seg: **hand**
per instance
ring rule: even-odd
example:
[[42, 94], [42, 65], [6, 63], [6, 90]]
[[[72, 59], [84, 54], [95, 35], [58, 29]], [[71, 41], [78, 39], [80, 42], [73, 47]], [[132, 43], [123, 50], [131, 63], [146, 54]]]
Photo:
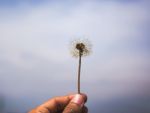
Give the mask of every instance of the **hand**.
[[77, 94], [73, 95], [69, 95], [60, 97], [56, 97], [49, 100], [43, 104], [34, 109], [29, 112], [30, 113], [87, 113], [88, 111], [87, 107], [85, 106], [84, 105], [84, 104], [87, 100], [87, 96], [84, 94]]

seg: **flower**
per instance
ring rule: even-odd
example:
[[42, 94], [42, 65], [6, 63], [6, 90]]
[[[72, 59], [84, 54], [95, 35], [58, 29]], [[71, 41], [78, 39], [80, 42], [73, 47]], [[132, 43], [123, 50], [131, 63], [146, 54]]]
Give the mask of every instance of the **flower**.
[[70, 52], [72, 56], [77, 58], [81, 55], [82, 56], [88, 56], [91, 52], [91, 48], [92, 46], [89, 40], [87, 39], [78, 39], [71, 41], [71, 45], [70, 48], [71, 46], [70, 50], [72, 50]]

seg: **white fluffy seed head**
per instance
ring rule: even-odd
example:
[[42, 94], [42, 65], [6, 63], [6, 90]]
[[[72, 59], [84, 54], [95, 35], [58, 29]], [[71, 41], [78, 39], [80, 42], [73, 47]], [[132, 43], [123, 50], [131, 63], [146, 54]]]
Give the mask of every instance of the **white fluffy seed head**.
[[[70, 48], [70, 52], [72, 56], [78, 58], [80, 54], [81, 51], [82, 55], [83, 56], [88, 56], [91, 52], [92, 45], [91, 44], [89, 40], [87, 39], [83, 39], [79, 38], [81, 39], [76, 39], [72, 41], [71, 40]], [[80, 47], [78, 49], [78, 46], [82, 46], [81, 48], [83, 49], [80, 49]]]

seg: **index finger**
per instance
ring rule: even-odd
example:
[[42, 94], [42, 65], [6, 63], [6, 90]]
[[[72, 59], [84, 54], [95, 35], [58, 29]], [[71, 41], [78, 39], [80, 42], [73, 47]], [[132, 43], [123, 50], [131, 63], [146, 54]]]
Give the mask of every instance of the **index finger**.
[[74, 96], [75, 95], [67, 95], [69, 96], [56, 97], [49, 100], [43, 104], [38, 107], [37, 110], [38, 111], [45, 111], [47, 113], [55, 112], [59, 112], [63, 110]]

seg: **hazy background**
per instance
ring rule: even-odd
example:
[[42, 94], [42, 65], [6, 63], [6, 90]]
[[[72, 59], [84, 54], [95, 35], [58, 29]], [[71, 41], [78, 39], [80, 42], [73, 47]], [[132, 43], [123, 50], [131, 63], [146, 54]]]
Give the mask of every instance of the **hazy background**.
[[77, 72], [77, 59], [72, 58], [69, 52], [69, 42], [73, 39], [83, 37], [89, 38], [93, 45], [93, 54], [83, 59], [81, 82], [81, 91], [88, 95], [88, 101], [87, 105], [89, 109], [89, 113], [150, 113], [150, 30], [150, 4], [149, 0], [73, 0], [14, 0], [0, 0], [0, 113], [24, 113], [26, 112], [50, 98], [57, 96], [65, 95], [72, 92], [76, 92]]

